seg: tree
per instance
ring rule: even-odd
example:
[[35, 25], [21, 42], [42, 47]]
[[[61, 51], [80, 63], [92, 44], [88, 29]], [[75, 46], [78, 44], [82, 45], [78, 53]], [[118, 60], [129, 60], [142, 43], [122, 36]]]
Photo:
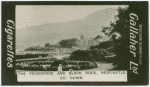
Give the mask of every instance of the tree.
[[[116, 21], [115, 22], [111, 22], [110, 24], [111, 25], [107, 27], [103, 27], [102, 33], [103, 32], [110, 37], [111, 37], [115, 44], [114, 45], [115, 47], [114, 48], [116, 55], [115, 60], [114, 60], [119, 67], [117, 68], [120, 69], [126, 69], [127, 62], [125, 61], [127, 60], [125, 56], [122, 55], [126, 54], [128, 54], [124, 52], [127, 52], [128, 48], [128, 44], [127, 46], [126, 41], [128, 40], [129, 34], [128, 36], [129, 24], [129, 7], [123, 8], [120, 7], [116, 10], [118, 11], [118, 15], [115, 16]], [[120, 38], [116, 38], [118, 37], [119, 34], [120, 36]], [[109, 31], [109, 33], [108, 33], [105, 31]]]
[[73, 38], [71, 39], [64, 39], [59, 42], [60, 46], [66, 48], [72, 48], [72, 46], [77, 46], [76, 41], [79, 39]]
[[112, 35], [110, 34], [112, 31], [112, 27], [108, 26], [110, 27], [106, 26], [108, 27], [102, 27], [102, 32], [108, 36]]
[[125, 36], [127, 33], [128, 29], [127, 29], [129, 25], [129, 19], [128, 21], [129, 17], [129, 7], [123, 8], [120, 7], [116, 10], [118, 11], [118, 15], [116, 15], [115, 14], [114, 19], [116, 19], [113, 23], [111, 20], [110, 25], [111, 26], [101, 27], [103, 28], [102, 31], [103, 32], [107, 35], [110, 36], [114, 33], [117, 32], [122, 36], [120, 37], [127, 37]]
[[88, 61], [95, 61], [93, 60], [100, 61], [104, 61], [104, 60], [106, 53], [103, 51], [99, 49], [95, 49], [91, 50], [79, 50], [72, 52], [71, 56], [70, 57], [71, 60], [75, 60]]
[[99, 45], [89, 47], [91, 48], [89, 49], [105, 49], [113, 46], [114, 44], [114, 42], [112, 41], [107, 41], [99, 43]]
[[51, 44], [49, 43], [47, 43], [46, 42], [45, 47], [47, 47]]

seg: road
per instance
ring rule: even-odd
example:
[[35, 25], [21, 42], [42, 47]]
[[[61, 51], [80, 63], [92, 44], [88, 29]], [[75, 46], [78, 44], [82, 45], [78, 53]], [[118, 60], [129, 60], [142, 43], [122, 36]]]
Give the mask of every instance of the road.
[[98, 66], [99, 67], [92, 69], [80, 70], [81, 71], [95, 71], [108, 70], [113, 69], [113, 65], [112, 64], [114, 63], [106, 63], [108, 64], [104, 63], [97, 64]]

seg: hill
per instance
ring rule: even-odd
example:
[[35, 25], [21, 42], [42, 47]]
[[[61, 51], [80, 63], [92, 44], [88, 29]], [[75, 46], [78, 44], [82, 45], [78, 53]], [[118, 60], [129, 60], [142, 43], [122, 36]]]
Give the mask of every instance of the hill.
[[114, 8], [113, 7], [110, 11], [110, 8], [106, 9], [94, 12], [95, 13], [90, 14], [84, 18], [80, 20], [71, 21], [67, 22], [53, 23], [46, 24], [35, 26], [30, 27], [21, 29], [17, 29], [16, 32], [16, 48], [18, 49], [22, 49], [35, 45], [40, 45], [44, 46], [45, 43], [51, 43], [55, 42], [56, 43], [63, 39], [74, 38], [79, 38], [82, 32], [85, 38], [96, 37], [94, 36], [100, 35], [104, 36], [104, 34], [100, 31], [102, 30], [102, 26], [108, 26], [111, 20], [112, 21], [114, 17], [117, 13], [117, 10]]

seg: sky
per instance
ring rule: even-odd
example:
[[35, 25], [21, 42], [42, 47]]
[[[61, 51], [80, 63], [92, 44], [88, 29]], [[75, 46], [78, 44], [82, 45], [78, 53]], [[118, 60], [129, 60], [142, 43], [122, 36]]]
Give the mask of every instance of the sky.
[[[69, 5], [65, 6], [61, 5], [17, 5], [16, 8], [16, 29], [26, 28], [28, 27], [40, 25], [48, 23], [52, 23], [65, 22], [76, 20], [77, 20], [81, 19], [92, 13], [96, 11], [102, 10], [108, 8], [117, 8], [120, 6], [118, 5], [101, 5], [97, 6], [91, 5]], [[125, 5], [123, 5], [120, 7], [125, 7]]]

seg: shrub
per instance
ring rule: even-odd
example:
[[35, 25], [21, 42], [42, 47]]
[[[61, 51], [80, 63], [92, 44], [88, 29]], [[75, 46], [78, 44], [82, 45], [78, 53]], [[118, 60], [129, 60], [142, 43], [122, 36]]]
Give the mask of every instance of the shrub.
[[[53, 71], [57, 71], [58, 70], [58, 66], [57, 65], [61, 63], [63, 62], [59, 62], [58, 64], [58, 60], [57, 63], [55, 62], [53, 63], [56, 63], [56, 64], [54, 64], [51, 62], [46, 61], [48, 62], [41, 61], [43, 62], [39, 61], [32, 61], [30, 62], [20, 62], [16, 63], [16, 69], [27, 70], [40, 70]], [[61, 64], [64, 66], [62, 66], [62, 70], [66, 71], [67, 70], [68, 71], [70, 69], [76, 70], [89, 69], [98, 67], [96, 63], [95, 62], [83, 61], [78, 61], [72, 60], [74, 61], [62, 61], [65, 63]]]
[[53, 71], [57, 71], [58, 69], [58, 67], [56, 66], [52, 66], [51, 69]]
[[106, 55], [107, 55], [108, 52], [106, 50], [96, 49], [93, 49], [89, 50], [79, 50], [75, 51], [70, 55], [70, 59], [72, 60], [76, 60], [89, 61], [95, 61], [93, 60], [99, 61], [103, 61], [104, 60]]

